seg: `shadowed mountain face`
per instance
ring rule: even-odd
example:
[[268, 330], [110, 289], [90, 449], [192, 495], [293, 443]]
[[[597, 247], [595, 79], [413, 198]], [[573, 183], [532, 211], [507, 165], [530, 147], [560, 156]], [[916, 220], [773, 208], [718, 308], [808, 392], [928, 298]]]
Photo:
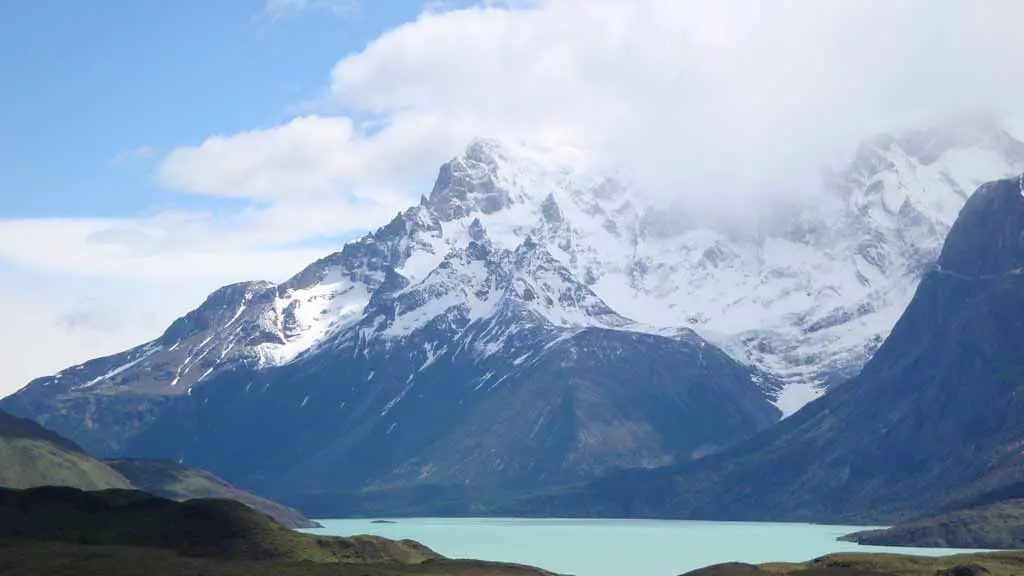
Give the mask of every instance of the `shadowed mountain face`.
[[284, 526], [291, 528], [308, 528], [320, 526], [295, 510], [233, 487], [207, 472], [166, 461], [138, 460], [100, 461], [87, 454], [72, 442], [30, 420], [18, 418], [0, 411], [0, 487], [22, 489], [46, 486], [61, 486], [85, 490], [128, 489], [141, 488], [156, 495], [179, 501], [198, 498], [219, 498], [235, 500], [271, 516]]
[[[101, 359], [36, 382], [2, 403], [14, 411], [31, 415], [104, 455], [160, 458], [206, 469], [238, 486], [292, 501], [299, 495], [430, 485], [526, 489], [591, 479], [618, 469], [662, 466], [703, 456], [771, 425], [781, 417], [766, 391], [773, 379], [752, 366], [741, 364], [687, 328], [655, 329], [618, 314], [540, 238], [561, 212], [549, 202], [535, 215], [528, 202], [543, 189], [524, 188], [516, 173], [496, 173], [500, 149], [477, 144], [443, 170], [431, 198], [397, 216], [392, 223], [320, 261], [280, 286], [255, 283], [227, 287], [210, 296], [202, 306], [173, 324], [161, 338], [113, 358]], [[535, 236], [506, 221], [482, 223], [502, 207], [534, 223]]]
[[971, 197], [952, 228], [935, 269], [927, 274], [889, 337], [860, 374], [765, 433], [735, 449], [684, 467], [619, 475], [575, 492], [519, 503], [509, 508], [522, 513], [629, 515], [664, 515], [698, 518], [743, 520], [885, 521], [934, 510], [947, 503], [1020, 478], [1024, 456], [1024, 352], [1024, 194], [1019, 178], [985, 184]]
[[[186, 460], [280, 499], [292, 500], [302, 494], [351, 493], [366, 487], [386, 488], [430, 484], [519, 489], [573, 481], [620, 467], [662, 465], [677, 459], [687, 460], [718, 448], [722, 435], [737, 437], [772, 424], [777, 414], [749, 384], [748, 373], [723, 354], [697, 340], [677, 340], [642, 334], [593, 330], [565, 334], [533, 362], [485, 362], [467, 353], [437, 361], [407, 378], [409, 350], [397, 347], [353, 359], [350, 351], [326, 356], [316, 364], [299, 365], [260, 375], [232, 374], [214, 387], [198, 390], [132, 443], [133, 452]], [[486, 324], [464, 335], [469, 341], [491, 328]], [[362, 384], [358, 375], [373, 374], [374, 385]], [[508, 378], [487, 376], [507, 369]], [[528, 353], [511, 354], [513, 361]], [[345, 385], [347, 375], [356, 385]]]
[[1024, 500], [1009, 500], [989, 505], [966, 509], [907, 522], [886, 529], [856, 532], [840, 539], [866, 545], [887, 546], [950, 548], [974, 548], [992, 550], [1018, 550], [1024, 548]]
[[886, 335], [925, 271], [933, 268], [943, 238], [976, 184], [1024, 167], [1024, 145], [989, 125], [931, 130], [866, 142], [850, 165], [824, 186], [820, 201], [784, 209], [750, 230], [721, 229], [663, 206], [646, 205], [619, 182], [572, 170], [535, 151], [481, 140], [441, 168], [432, 192], [386, 225], [312, 264], [285, 283], [249, 282], [223, 287], [151, 342], [38, 379], [0, 405], [43, 423], [103, 457], [156, 457], [206, 468], [236, 485], [286, 498], [422, 487], [527, 490], [586, 481], [618, 470], [683, 465], [761, 431], [832, 384], [857, 371]]
[[0, 411], [0, 438], [10, 439], [38, 440], [48, 442], [61, 449], [73, 452], [83, 452], [79, 446], [58, 434], [47, 429], [32, 420], [17, 417], [4, 412]]

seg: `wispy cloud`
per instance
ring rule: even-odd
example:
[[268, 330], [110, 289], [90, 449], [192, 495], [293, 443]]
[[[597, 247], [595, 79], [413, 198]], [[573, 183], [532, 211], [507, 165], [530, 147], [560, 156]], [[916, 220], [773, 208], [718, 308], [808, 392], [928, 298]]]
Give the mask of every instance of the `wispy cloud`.
[[[95, 357], [110, 354], [158, 336], [175, 318], [201, 303], [206, 294], [224, 284], [251, 279], [283, 280], [329, 250], [291, 247], [278, 241], [308, 238], [308, 233], [295, 234], [304, 227], [308, 215], [275, 212], [222, 220], [206, 215], [162, 215], [146, 218], [91, 219], [73, 218], [0, 219], [0, 314], [19, 329], [0, 333], [0, 346], [7, 359], [0, 368], [0, 397], [17, 390], [31, 379]], [[306, 214], [321, 214], [311, 206]]]
[[[308, 114], [278, 126], [211, 138], [171, 153], [160, 170], [164, 183], [192, 193], [255, 197], [347, 197], [362, 201], [373, 197], [368, 187], [400, 189], [455, 153], [472, 137], [481, 135], [584, 148], [655, 194], [705, 210], [736, 213], [814, 186], [821, 166], [843, 158], [857, 139], [899, 124], [922, 123], [971, 109], [1020, 110], [1015, 95], [1024, 89], [1024, 43], [1017, 42], [1013, 22], [1024, 20], [1024, 4], [1009, 1], [909, 0], [875, 3], [846, 0], [824, 3], [729, 0], [710, 2], [655, 0], [533, 0], [517, 2], [489, 2], [452, 11], [435, 5], [415, 21], [385, 32], [361, 51], [344, 57], [332, 70], [322, 115]], [[306, 6], [306, 0], [280, 0]]]
[[[644, 0], [521, 0], [454, 9], [435, 3], [414, 21], [385, 32], [359, 52], [343, 56], [325, 76], [321, 113], [306, 110], [284, 123], [187, 142], [165, 154], [145, 147], [123, 153], [124, 157], [157, 161], [156, 180], [170, 190], [196, 196], [228, 198], [242, 207], [221, 213], [160, 214], [147, 218], [0, 220], [0, 287], [31, 286], [10, 298], [0, 292], [0, 312], [28, 322], [38, 316], [38, 342], [72, 323], [76, 336], [52, 337], [67, 352], [36, 353], [40, 345], [16, 334], [4, 348], [13, 358], [31, 358], [42, 368], [128, 343], [184, 311], [219, 283], [254, 278], [277, 280], [295, 271], [323, 252], [295, 246], [379, 225], [422, 193], [439, 166], [477, 135], [586, 149], [656, 193], [708, 210], [748, 210], [776, 194], [788, 194], [799, 180], [861, 136], [897, 124], [977, 108], [1020, 112], [1019, 94], [1024, 92], [1024, 46], [1017, 29], [1024, 18], [1024, 3], [1007, 0], [920, 0], [803, 2]], [[103, 328], [114, 336], [100, 338], [72, 294], [86, 290], [127, 315], [123, 329]], [[357, 6], [349, 0], [266, 0], [265, 14], [276, 17], [312, 9], [346, 16]], [[137, 330], [130, 317], [154, 319]], [[14, 380], [31, 371], [26, 363], [16, 375], [0, 374]]]

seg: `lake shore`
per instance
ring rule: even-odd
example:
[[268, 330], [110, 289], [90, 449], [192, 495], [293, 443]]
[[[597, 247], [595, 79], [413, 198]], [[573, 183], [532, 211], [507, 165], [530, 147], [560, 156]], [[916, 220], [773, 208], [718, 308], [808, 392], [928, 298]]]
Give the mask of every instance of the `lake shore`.
[[520, 563], [543, 567], [554, 572], [579, 576], [617, 576], [625, 573], [649, 576], [673, 576], [715, 564], [734, 562], [757, 564], [776, 562], [802, 562], [828, 554], [850, 552], [873, 552], [939, 556], [978, 551], [879, 547], [839, 541], [839, 537], [856, 531], [877, 528], [872, 526], [839, 526], [812, 524], [677, 521], [673, 520], [537, 519], [511, 518], [369, 518], [365, 519], [318, 519], [324, 528], [303, 530], [309, 533], [327, 535], [371, 534], [396, 539], [409, 538], [420, 542], [449, 557]]

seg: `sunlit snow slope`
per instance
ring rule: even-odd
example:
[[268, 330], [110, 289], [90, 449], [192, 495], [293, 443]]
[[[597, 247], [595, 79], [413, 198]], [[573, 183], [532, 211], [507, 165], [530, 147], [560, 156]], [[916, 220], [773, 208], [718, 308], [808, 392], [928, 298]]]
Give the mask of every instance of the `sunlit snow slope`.
[[[542, 323], [563, 328], [603, 327], [667, 335], [689, 328], [756, 369], [754, 379], [785, 414], [791, 413], [829, 386], [854, 374], [882, 341], [911, 297], [921, 274], [932, 266], [948, 230], [967, 197], [982, 183], [1024, 171], [1024, 146], [993, 125], [982, 122], [964, 122], [897, 136], [881, 136], [862, 144], [852, 162], [822, 185], [821, 194], [752, 230], [703, 226], [699, 214], [674, 213], [660, 205], [647, 205], [617, 180], [581, 173], [545, 152], [481, 139], [472, 143], [463, 155], [442, 166], [433, 191], [380, 230], [315, 263], [283, 285], [255, 282], [224, 287], [154, 340], [130, 351], [86, 363], [35, 382], [39, 386], [104, 394], [126, 390], [161, 395], [184, 394], [232, 366], [267, 367], [291, 363], [339, 338], [396, 342], [456, 309], [477, 321], [501, 311], [501, 297], [511, 287]], [[369, 323], [373, 300], [386, 293], [397, 303], [392, 318]], [[542, 247], [539, 259], [552, 258], [562, 267], [538, 266], [525, 259], [523, 245]], [[483, 248], [496, 252], [484, 260], [466, 252]], [[491, 346], [490, 354], [502, 354], [501, 346]]]

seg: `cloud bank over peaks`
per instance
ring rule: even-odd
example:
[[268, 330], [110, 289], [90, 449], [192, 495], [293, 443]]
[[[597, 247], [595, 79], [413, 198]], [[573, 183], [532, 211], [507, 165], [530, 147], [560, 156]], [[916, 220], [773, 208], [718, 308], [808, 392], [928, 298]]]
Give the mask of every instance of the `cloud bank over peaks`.
[[820, 167], [848, 159], [858, 139], [894, 126], [920, 124], [967, 110], [1014, 111], [1014, 96], [1024, 89], [1024, 49], [1013, 26], [1024, 17], [1024, 6], [1011, 1], [897, 0], [880, 4], [843, 0], [828, 3], [731, 1], [706, 3], [671, 0], [539, 0], [426, 11], [414, 21], [387, 31], [360, 51], [342, 58], [330, 73], [327, 92], [332, 115], [311, 115], [277, 126], [206, 141], [171, 153], [158, 171], [164, 184], [187, 192], [272, 200], [331, 197], [352, 203], [354, 213], [416, 197], [425, 179], [476, 136], [586, 149], [600, 165], [614, 167], [640, 187], [668, 201], [728, 214], [817, 189]]
[[[1024, 92], [1024, 43], [1018, 39], [1024, 4], [1011, 0], [774, 1], [592, 0], [511, 0], [454, 8], [435, 2], [416, 19], [389, 30], [326, 70], [318, 110], [279, 123], [166, 148], [129, 151], [123, 156], [155, 159], [155, 180], [170, 191], [229, 205], [230, 209], [114, 218], [0, 220], [0, 263], [55, 276], [145, 280], [166, 295], [165, 279], [181, 276], [202, 287], [251, 278], [277, 280], [357, 234], [380, 225], [428, 192], [439, 167], [480, 136], [556, 151], [550, 157], [616, 176], [657, 203], [682, 207], [702, 218], [740, 222], [740, 228], [762, 222], [778, 204], [813, 202], [823, 167], [848, 162], [862, 138], [897, 127], [923, 126], [954, 113], [989, 110], [1020, 136], [1024, 125], [1018, 96]], [[325, 0], [267, 0], [266, 10], [282, 13], [350, 4]], [[183, 302], [185, 293], [175, 288], [173, 302]]]

